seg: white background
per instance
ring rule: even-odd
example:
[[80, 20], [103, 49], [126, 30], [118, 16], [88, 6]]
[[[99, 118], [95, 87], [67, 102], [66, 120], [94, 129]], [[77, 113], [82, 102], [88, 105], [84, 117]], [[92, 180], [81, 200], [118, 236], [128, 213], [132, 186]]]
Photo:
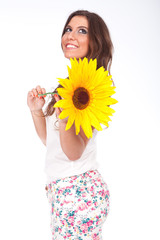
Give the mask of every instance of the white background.
[[103, 228], [104, 240], [113, 240], [117, 239], [130, 240], [135, 239], [160, 240], [159, 224], [160, 210], [160, 176], [159, 172], [160, 122], [160, 99], [159, 94], [160, 84], [159, 61], [160, 49], [159, 45], [160, 41], [160, 2], [155, 0], [111, 0], [74, 1], [34, 0], [18, 1], [0, 0], [0, 57], [1, 117], [0, 131], [1, 141], [0, 174], [0, 189], [1, 193], [0, 204], [0, 239], [6, 240], [11, 239], [21, 240], [36, 239], [51, 240], [49, 208], [44, 188], [46, 178], [44, 171], [45, 148], [36, 135], [28, 107], [26, 103], [27, 91], [39, 84], [49, 91], [57, 85], [57, 77], [66, 78], [67, 70], [66, 65], [70, 64], [64, 59], [60, 43], [63, 26], [69, 14], [78, 9], [85, 9], [98, 13], [106, 22], [110, 30], [115, 49], [112, 68], [112, 75], [117, 88], [115, 97], [119, 102], [115, 107], [116, 112], [108, 129], [98, 134], [98, 160], [101, 166], [99, 170], [109, 186], [111, 197], [111, 210]]

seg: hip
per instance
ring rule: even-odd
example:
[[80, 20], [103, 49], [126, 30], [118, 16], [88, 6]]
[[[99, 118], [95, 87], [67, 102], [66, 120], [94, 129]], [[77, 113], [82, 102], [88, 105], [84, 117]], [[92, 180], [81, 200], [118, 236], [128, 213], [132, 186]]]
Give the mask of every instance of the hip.
[[79, 210], [85, 212], [90, 209], [95, 210], [101, 206], [103, 205], [103, 208], [106, 208], [107, 212], [106, 214], [108, 214], [109, 206], [109, 199], [110, 195], [107, 183], [104, 181], [101, 175], [98, 171], [99, 170], [92, 170], [86, 172], [79, 175], [72, 176], [56, 180], [46, 185], [47, 196], [49, 201], [55, 207], [60, 209], [61, 208], [75, 209], [75, 211]]

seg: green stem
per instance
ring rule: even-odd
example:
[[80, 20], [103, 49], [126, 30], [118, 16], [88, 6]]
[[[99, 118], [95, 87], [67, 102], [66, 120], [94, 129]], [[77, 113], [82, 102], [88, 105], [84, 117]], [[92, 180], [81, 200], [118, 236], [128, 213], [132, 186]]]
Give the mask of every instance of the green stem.
[[54, 95], [56, 94], [59, 95], [58, 93], [48, 92], [49, 93], [39, 94], [37, 95], [40, 96], [44, 96], [49, 94]]

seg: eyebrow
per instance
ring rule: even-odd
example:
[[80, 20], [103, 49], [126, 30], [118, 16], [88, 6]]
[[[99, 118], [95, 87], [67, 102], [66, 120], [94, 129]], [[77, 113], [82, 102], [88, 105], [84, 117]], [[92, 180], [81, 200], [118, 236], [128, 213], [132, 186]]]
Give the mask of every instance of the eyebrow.
[[[84, 28], [89, 29], [85, 26], [78, 26], [78, 28]], [[69, 25], [65, 26], [68, 27], [73, 28]]]

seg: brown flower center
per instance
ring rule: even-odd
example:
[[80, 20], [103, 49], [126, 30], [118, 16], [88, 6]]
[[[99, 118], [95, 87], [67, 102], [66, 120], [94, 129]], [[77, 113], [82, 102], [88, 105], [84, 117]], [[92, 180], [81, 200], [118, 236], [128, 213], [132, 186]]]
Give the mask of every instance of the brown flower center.
[[89, 96], [89, 92], [84, 88], [82, 87], [77, 88], [74, 92], [74, 94], [72, 98], [74, 106], [78, 109], [82, 110], [86, 108], [88, 106], [90, 98]]

